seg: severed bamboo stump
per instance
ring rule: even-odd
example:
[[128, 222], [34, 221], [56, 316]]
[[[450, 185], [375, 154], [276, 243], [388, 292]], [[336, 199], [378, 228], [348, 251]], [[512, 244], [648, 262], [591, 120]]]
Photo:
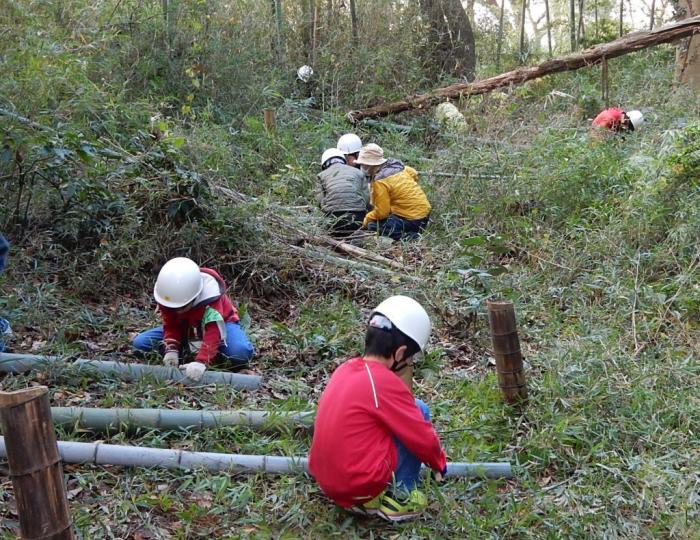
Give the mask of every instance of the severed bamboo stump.
[[274, 132], [276, 129], [276, 110], [273, 108], [267, 108], [263, 110], [263, 115], [264, 123], [265, 127], [268, 132]]
[[504, 301], [488, 301], [487, 306], [497, 373], [499, 386], [504, 400], [508, 403], [518, 403], [527, 401], [528, 395], [521, 351], [517, 330], [514, 308], [512, 302]]
[[9, 467], [19, 514], [21, 537], [26, 540], [74, 540], [67, 499], [64, 486], [62, 466], [53, 426], [47, 387], [42, 386], [11, 392], [0, 392], [0, 421], [5, 439]]

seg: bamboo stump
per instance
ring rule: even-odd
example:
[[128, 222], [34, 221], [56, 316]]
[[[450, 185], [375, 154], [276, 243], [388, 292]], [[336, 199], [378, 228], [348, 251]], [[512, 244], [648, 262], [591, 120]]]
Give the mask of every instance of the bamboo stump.
[[264, 124], [267, 131], [271, 133], [276, 130], [276, 110], [272, 108], [267, 108], [263, 110], [263, 114]]
[[508, 403], [521, 403], [527, 401], [528, 395], [521, 351], [517, 330], [514, 308], [512, 302], [502, 301], [488, 301], [487, 306], [497, 373], [499, 386], [504, 400]]
[[28, 540], [74, 540], [67, 499], [64, 486], [62, 466], [53, 426], [47, 387], [42, 386], [11, 392], [0, 392], [0, 421], [5, 438], [5, 444], [20, 522], [21, 538]]

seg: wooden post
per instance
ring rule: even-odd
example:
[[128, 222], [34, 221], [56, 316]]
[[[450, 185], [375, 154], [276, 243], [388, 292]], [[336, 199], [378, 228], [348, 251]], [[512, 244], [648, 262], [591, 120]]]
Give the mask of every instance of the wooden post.
[[528, 396], [525, 375], [523, 368], [523, 362], [517, 330], [514, 308], [512, 302], [504, 301], [488, 301], [487, 306], [488, 314], [499, 385], [504, 400], [508, 403], [517, 403], [527, 401]]
[[6, 449], [20, 522], [21, 539], [29, 540], [74, 540], [67, 499], [65, 491], [61, 461], [54, 431], [47, 387], [42, 386], [11, 392], [0, 392], [0, 421], [5, 438]]
[[276, 128], [276, 113], [275, 109], [271, 108], [267, 108], [263, 110], [264, 116], [264, 123], [266, 128], [268, 132], [274, 132]]

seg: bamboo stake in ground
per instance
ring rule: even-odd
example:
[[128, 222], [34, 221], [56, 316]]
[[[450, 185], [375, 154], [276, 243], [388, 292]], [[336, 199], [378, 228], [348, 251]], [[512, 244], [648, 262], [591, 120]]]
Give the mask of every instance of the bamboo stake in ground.
[[487, 306], [497, 373], [499, 386], [504, 400], [509, 403], [516, 403], [526, 401], [528, 396], [522, 356], [519, 341], [513, 304], [506, 301], [489, 301]]
[[52, 422], [47, 388], [42, 386], [13, 392], [0, 392], [0, 421], [5, 438], [5, 444], [20, 522], [21, 538], [28, 540], [74, 540], [72, 527], [64, 485], [62, 467]]
[[274, 132], [276, 129], [276, 110], [271, 108], [267, 108], [263, 110], [264, 116], [264, 124], [268, 132]]
[[599, 44], [574, 54], [552, 59], [535, 66], [524, 67], [473, 83], [458, 83], [422, 94], [409, 96], [400, 101], [349, 112], [346, 117], [350, 122], [355, 123], [366, 118], [376, 118], [412, 109], [423, 109], [450, 99], [458, 99], [473, 95], [485, 94], [496, 89], [519, 84], [551, 74], [588, 67], [599, 62], [604, 58], [610, 59], [643, 49], [665, 43], [669, 43], [692, 35], [700, 29], [700, 14], [653, 30], [632, 33], [611, 42]]

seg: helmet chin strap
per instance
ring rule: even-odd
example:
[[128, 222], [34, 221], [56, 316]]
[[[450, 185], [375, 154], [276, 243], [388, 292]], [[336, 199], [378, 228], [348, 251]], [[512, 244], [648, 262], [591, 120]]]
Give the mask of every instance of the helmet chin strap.
[[392, 360], [394, 361], [390, 369], [392, 372], [396, 372], [400, 371], [405, 367], [408, 365], [407, 361], [405, 358], [401, 358], [403, 359], [397, 361], [394, 356], [392, 356]]

